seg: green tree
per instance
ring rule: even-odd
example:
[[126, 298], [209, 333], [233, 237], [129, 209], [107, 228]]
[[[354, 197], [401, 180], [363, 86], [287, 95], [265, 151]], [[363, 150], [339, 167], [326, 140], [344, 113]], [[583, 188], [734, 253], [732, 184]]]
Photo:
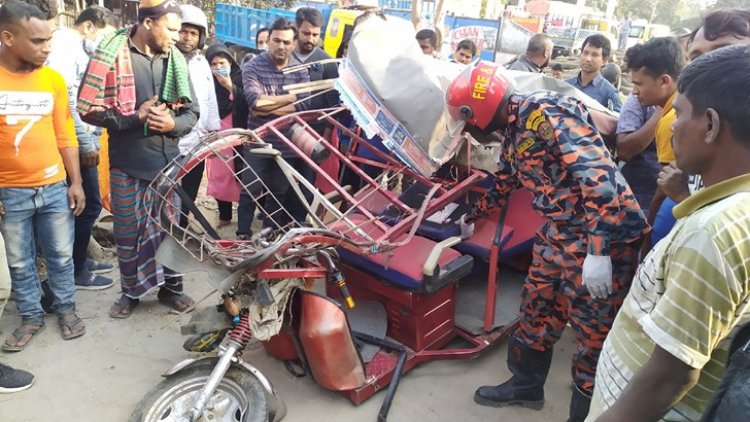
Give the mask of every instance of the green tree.
[[[606, 11], [607, 4], [608, 0], [586, 0], [585, 5], [599, 11], [604, 12]], [[577, 0], [559, 0], [565, 3], [574, 4], [574, 6], [577, 2]], [[624, 0], [619, 0], [622, 1]]]
[[750, 5], [748, 0], [717, 0], [716, 5], [715, 3], [714, 8], [726, 8], [747, 9]]
[[591, 7], [595, 10], [602, 11], [600, 12], [605, 12], [607, 6], [608, 0], [587, 0], [585, 5]]
[[[616, 16], [630, 15], [631, 19], [644, 19], [656, 24], [662, 24], [670, 26], [674, 30], [678, 29], [686, 22], [690, 22], [700, 14], [700, 5], [698, 0], [620, 0], [616, 9]], [[740, 1], [748, 1], [746, 0], [737, 0]]]

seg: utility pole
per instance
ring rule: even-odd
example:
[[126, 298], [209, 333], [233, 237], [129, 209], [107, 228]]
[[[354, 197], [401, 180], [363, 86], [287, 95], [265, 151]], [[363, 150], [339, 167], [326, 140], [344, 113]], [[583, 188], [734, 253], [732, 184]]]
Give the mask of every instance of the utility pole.
[[605, 13], [605, 17], [608, 19], [612, 19], [614, 15], [614, 12], [618, 2], [617, 0], [608, 0]]
[[649, 20], [649, 24], [652, 24], [654, 19], [656, 15], [657, 5], [658, 7], [659, 0], [651, 0], [653, 1], [653, 5], [651, 13]]

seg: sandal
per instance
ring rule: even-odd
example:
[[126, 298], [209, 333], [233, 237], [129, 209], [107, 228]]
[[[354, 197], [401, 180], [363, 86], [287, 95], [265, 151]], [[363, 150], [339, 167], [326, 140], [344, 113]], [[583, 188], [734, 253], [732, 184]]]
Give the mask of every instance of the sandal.
[[[6, 340], [2, 346], [2, 350], [8, 352], [18, 352], [25, 349], [34, 337], [43, 331], [45, 327], [45, 324], [39, 325], [23, 322]], [[19, 344], [22, 339], [29, 335], [31, 336], [24, 344], [20, 345]], [[14, 340], [14, 344], [12, 345], [7, 342], [12, 339]]]
[[[86, 328], [84, 323], [74, 312], [69, 314], [61, 315], [58, 316], [58, 324], [61, 330], [61, 335], [64, 340], [71, 340], [83, 336], [86, 332]], [[67, 334], [65, 333], [67, 328]]]
[[160, 303], [169, 307], [175, 311], [182, 313], [191, 309], [195, 305], [195, 301], [187, 295], [183, 293], [179, 294], [167, 291], [168, 290], [161, 289], [157, 296]]
[[116, 319], [125, 319], [131, 316], [132, 313], [139, 303], [139, 299], [132, 299], [124, 295], [123, 295], [109, 308], [109, 317]]

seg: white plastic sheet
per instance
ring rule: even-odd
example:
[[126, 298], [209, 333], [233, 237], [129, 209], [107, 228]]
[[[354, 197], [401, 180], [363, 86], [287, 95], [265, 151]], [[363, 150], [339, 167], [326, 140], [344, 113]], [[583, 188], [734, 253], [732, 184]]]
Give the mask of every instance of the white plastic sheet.
[[[445, 106], [445, 93], [451, 81], [464, 69], [465, 65], [438, 60], [423, 54], [415, 40], [415, 32], [411, 22], [389, 16], [387, 21], [372, 16], [356, 27], [349, 45], [347, 60], [340, 67], [341, 76], [336, 85], [345, 104], [352, 110], [356, 120], [369, 136], [380, 135], [387, 147], [396, 153], [405, 163], [426, 176], [430, 175], [442, 165], [457, 156], [465, 138], [449, 137], [447, 112]], [[540, 74], [503, 70], [515, 81], [517, 92], [526, 93], [541, 90], [548, 90], [578, 98], [591, 109], [599, 111], [602, 116], [616, 117], [614, 113], [565, 82]], [[498, 152], [492, 144], [481, 147], [473, 148], [472, 165], [490, 171], [495, 171]], [[461, 162], [467, 158], [464, 153]]]

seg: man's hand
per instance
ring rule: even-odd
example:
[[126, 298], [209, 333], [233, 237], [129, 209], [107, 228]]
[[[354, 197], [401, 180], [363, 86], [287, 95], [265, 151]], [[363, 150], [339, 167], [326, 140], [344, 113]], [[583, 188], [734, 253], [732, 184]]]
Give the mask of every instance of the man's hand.
[[657, 179], [657, 183], [667, 196], [676, 202], [681, 202], [691, 195], [688, 186], [688, 174], [677, 168], [674, 162], [673, 162], [666, 166], [665, 166], [659, 174]]
[[80, 158], [81, 166], [87, 168], [92, 168], [98, 166], [99, 162], [99, 151], [91, 151], [89, 152], [84, 152], [80, 153]]
[[587, 288], [591, 296], [596, 299], [606, 299], [612, 292], [612, 264], [610, 256], [601, 256], [588, 254], [583, 262], [582, 273], [583, 283]]
[[3, 203], [0, 200], [0, 217], [4, 216], [4, 214], [5, 212]]
[[85, 207], [85, 196], [83, 188], [81, 183], [76, 183], [70, 185], [68, 189], [68, 195], [69, 205], [73, 212], [75, 216], [79, 216], [83, 211]]
[[139, 119], [141, 123], [145, 123], [150, 113], [150, 109], [155, 105], [158, 100], [158, 96], [154, 96], [154, 97], [146, 101], [138, 108], [137, 113]]
[[149, 130], [159, 133], [169, 133], [175, 128], [175, 122], [171, 115], [170, 111], [164, 103], [156, 107], [150, 107], [148, 117], [146, 121]]

